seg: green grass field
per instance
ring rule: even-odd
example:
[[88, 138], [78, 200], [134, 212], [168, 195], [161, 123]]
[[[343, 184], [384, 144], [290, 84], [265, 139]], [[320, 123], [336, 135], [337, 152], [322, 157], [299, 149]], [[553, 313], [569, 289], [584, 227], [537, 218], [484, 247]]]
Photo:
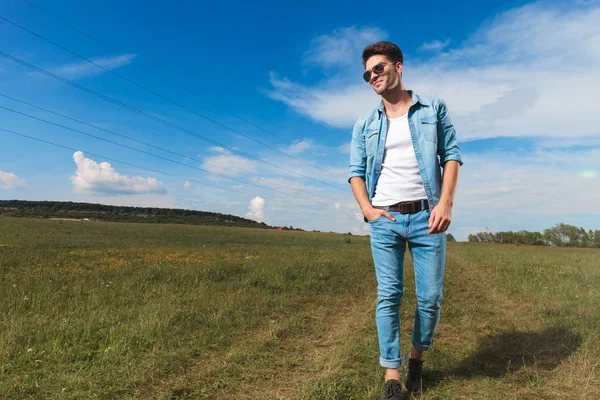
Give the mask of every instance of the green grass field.
[[[333, 234], [199, 226], [106, 223], [0, 218], [0, 399], [76, 399], [377, 399], [384, 372], [379, 366], [374, 315], [376, 284], [367, 238]], [[599, 250], [454, 243], [449, 245], [443, 312], [433, 348], [427, 356], [423, 381], [428, 388], [422, 399], [600, 399], [600, 254]], [[414, 312], [414, 282], [408, 257], [402, 320], [402, 346], [407, 349]]]

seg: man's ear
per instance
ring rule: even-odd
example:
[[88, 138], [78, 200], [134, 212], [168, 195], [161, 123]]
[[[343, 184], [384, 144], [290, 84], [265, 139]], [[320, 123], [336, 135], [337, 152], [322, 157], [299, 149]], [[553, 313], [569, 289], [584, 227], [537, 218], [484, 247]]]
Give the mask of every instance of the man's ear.
[[400, 75], [402, 79], [403, 66], [403, 63], [398, 62], [396, 63], [396, 67], [397, 71], [401, 74]]

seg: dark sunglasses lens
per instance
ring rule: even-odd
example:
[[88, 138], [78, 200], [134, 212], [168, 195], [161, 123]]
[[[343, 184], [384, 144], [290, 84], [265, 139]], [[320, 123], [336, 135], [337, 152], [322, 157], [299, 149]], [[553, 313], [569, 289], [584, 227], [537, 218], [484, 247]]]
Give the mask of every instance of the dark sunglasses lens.
[[369, 71], [365, 71], [363, 75], [363, 80], [364, 78], [365, 82], [369, 82], [371, 78], [371, 72]]
[[384, 70], [385, 67], [384, 64], [378, 64], [373, 67], [372, 71], [377, 74], [381, 74]]

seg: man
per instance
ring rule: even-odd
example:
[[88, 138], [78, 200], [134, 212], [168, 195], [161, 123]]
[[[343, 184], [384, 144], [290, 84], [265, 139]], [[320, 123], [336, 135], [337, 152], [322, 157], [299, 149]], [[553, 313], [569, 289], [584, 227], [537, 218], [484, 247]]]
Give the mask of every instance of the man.
[[[450, 224], [459, 167], [462, 163], [454, 128], [448, 115], [446, 105], [441, 99], [419, 96], [402, 85], [403, 55], [398, 46], [389, 42], [378, 42], [363, 49], [362, 60], [366, 70], [363, 77], [383, 100], [366, 118], [359, 118], [353, 130], [349, 181], [354, 195], [371, 230], [371, 246], [378, 284], [378, 300], [376, 310], [376, 319], [379, 341], [381, 366], [386, 368], [383, 399], [401, 399], [402, 386], [399, 368], [402, 364], [408, 369], [404, 387], [412, 393], [421, 391], [421, 371], [424, 352], [432, 347], [432, 340], [439, 317], [444, 274], [446, 245], [445, 232]], [[407, 243], [412, 256], [416, 283], [417, 305], [411, 349], [403, 360], [401, 356], [399, 333], [399, 309], [403, 293], [403, 260]]]

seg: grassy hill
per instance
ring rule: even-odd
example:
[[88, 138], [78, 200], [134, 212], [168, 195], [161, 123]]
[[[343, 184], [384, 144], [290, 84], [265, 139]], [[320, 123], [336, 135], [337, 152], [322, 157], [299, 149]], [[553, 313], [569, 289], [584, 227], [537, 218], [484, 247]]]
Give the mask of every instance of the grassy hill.
[[45, 201], [0, 200], [0, 216], [19, 217], [30, 217], [64, 219], [86, 219], [104, 221], [150, 223], [165, 223], [203, 225], [217, 225], [262, 228], [272, 228], [265, 224], [241, 217], [226, 214], [178, 209], [116, 206], [87, 203]]
[[[99, 399], [377, 399], [384, 373], [378, 365], [377, 338], [374, 321], [376, 283], [367, 238], [334, 234], [166, 224], [81, 223], [0, 217], [0, 398]], [[600, 319], [597, 308], [600, 303], [600, 250], [472, 243], [450, 243], [442, 316], [434, 346], [425, 364], [426, 399], [600, 399]], [[405, 297], [402, 312], [402, 346], [407, 349], [414, 312], [414, 277], [407, 257]]]

